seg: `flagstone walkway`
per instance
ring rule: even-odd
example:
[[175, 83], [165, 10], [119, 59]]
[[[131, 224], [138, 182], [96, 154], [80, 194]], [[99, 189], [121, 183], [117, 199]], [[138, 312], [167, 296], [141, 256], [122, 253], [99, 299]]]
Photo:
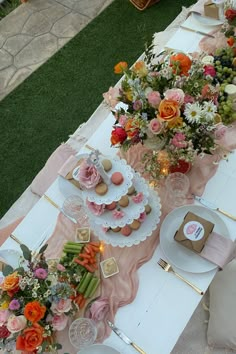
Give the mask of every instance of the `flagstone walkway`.
[[113, 0], [29, 0], [29, 2], [22, 4], [7, 16], [0, 21], [0, 101], [34, 71], [45, 62], [72, 38], [78, 33], [92, 20], [104, 10]]

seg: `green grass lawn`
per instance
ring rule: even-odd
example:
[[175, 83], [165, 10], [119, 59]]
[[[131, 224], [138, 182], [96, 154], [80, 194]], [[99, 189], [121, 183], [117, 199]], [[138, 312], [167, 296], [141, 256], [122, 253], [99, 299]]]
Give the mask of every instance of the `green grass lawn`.
[[113, 72], [114, 65], [121, 60], [127, 61], [131, 66], [145, 49], [145, 44], [151, 41], [153, 33], [164, 30], [181, 11], [183, 5], [187, 7], [196, 2], [192, 0], [163, 0], [143, 12], [138, 10], [127, 0], [116, 0], [64, 47], [19, 86], [0, 103], [0, 128], [1, 134], [0, 147], [2, 163], [0, 186], [1, 203], [0, 214], [3, 215], [17, 198], [19, 197], [42, 167], [47, 159], [60, 143], [68, 139], [68, 135], [74, 132], [81, 123], [87, 121], [96, 108], [102, 102], [102, 93], [117, 82], [119, 78]]

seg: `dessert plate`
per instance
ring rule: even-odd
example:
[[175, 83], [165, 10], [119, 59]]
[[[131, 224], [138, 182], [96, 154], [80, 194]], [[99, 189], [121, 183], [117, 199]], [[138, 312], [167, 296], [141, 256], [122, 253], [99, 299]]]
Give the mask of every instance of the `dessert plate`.
[[130, 247], [138, 244], [146, 239], [146, 238], [151, 236], [153, 232], [157, 227], [160, 221], [161, 212], [161, 208], [160, 199], [157, 193], [152, 189], [148, 197], [148, 203], [151, 207], [151, 213], [147, 215], [146, 219], [143, 222], [138, 230], [132, 232], [130, 236], [126, 237], [119, 232], [105, 231], [101, 225], [97, 225], [93, 219], [90, 219], [90, 225], [92, 229], [101, 241], [102, 239], [105, 243], [110, 244], [115, 247], [115, 246], [124, 247]]
[[200, 24], [207, 26], [218, 26], [223, 24], [223, 21], [209, 17], [203, 16], [199, 14], [193, 12], [192, 14], [192, 18], [197, 22]]
[[230, 234], [228, 229], [226, 225], [223, 221], [218, 214], [211, 210], [201, 206], [195, 205], [188, 205], [175, 209], [169, 213], [162, 223], [160, 231], [160, 245], [163, 252], [172, 265], [178, 268], [188, 272], [195, 273], [202, 273], [210, 271], [217, 268], [217, 265], [203, 258], [197, 254], [181, 245], [174, 240], [174, 235], [180, 226], [183, 220], [185, 215], [190, 211], [201, 217], [202, 217], [214, 223], [214, 231], [227, 238], [230, 238]]

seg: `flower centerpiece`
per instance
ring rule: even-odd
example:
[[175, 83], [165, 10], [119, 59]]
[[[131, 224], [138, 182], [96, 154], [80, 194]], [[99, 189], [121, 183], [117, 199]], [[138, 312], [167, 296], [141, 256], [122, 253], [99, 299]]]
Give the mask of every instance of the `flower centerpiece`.
[[[127, 149], [136, 144], [141, 143], [150, 149], [143, 157], [144, 168], [153, 178], [160, 178], [171, 172], [177, 171], [186, 172], [194, 161], [197, 155], [212, 154], [220, 148], [219, 139], [225, 132], [225, 126], [236, 120], [236, 111], [233, 99], [227, 93], [226, 86], [232, 83], [235, 78], [235, 53], [233, 48], [228, 47], [210, 55], [205, 53], [195, 53], [191, 56], [184, 53], [178, 53], [167, 51], [161, 53], [154, 64], [152, 51], [147, 49], [144, 61], [138, 61], [129, 69], [127, 62], [119, 62], [114, 69], [115, 73], [124, 75], [120, 88], [110, 87], [109, 91], [103, 95], [106, 103], [110, 106], [116, 120], [111, 133], [111, 146]], [[124, 104], [116, 106], [120, 102]]]
[[69, 269], [66, 269], [62, 264], [58, 263], [52, 265], [52, 261], [46, 261], [44, 254], [46, 247], [45, 245], [34, 258], [30, 251], [25, 245], [21, 245], [24, 257], [20, 263], [19, 268], [15, 269], [8, 265], [5, 266], [3, 271], [4, 277], [0, 285], [0, 342], [2, 348], [6, 348], [12, 344], [23, 353], [32, 353], [55, 352], [62, 347], [55, 339], [55, 333], [62, 330], [66, 327], [69, 317], [75, 314], [78, 309], [76, 305], [72, 300], [75, 293], [73, 282], [76, 281]]

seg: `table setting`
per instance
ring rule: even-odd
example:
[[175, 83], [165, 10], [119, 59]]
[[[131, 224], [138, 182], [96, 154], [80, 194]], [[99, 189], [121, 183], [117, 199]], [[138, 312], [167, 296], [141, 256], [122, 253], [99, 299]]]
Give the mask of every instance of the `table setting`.
[[[114, 64], [114, 72], [122, 77], [118, 84], [103, 95], [105, 104], [110, 111], [99, 127], [78, 150], [66, 146], [61, 159], [52, 158], [32, 185], [41, 197], [28, 214], [0, 231], [1, 239], [0, 257], [2, 272], [0, 303], [1, 325], [1, 346], [5, 352], [20, 353], [120, 353], [124, 354], [141, 353], [170, 353], [189, 320], [218, 271], [222, 271], [236, 257], [235, 228], [236, 212], [234, 204], [235, 154], [236, 143], [235, 134], [235, 41], [231, 31], [232, 17], [228, 10], [236, 11], [227, 3], [226, 18], [213, 21], [193, 11], [178, 31], [184, 31], [191, 42], [184, 42], [185, 49], [176, 50], [182, 34], [175, 34], [159, 53], [153, 44], [131, 68], [125, 61]], [[230, 39], [226, 48], [219, 47], [212, 51], [196, 51], [196, 36], [204, 46], [220, 28], [223, 21], [225, 38]], [[25, 282], [34, 286], [28, 305], [24, 301]], [[88, 335], [90, 342], [75, 344], [81, 333]], [[63, 281], [64, 292], [54, 292], [54, 285]], [[93, 329], [93, 333], [86, 329], [85, 324]], [[56, 261], [52, 270], [50, 260]], [[39, 316], [31, 317], [36, 311]]]

